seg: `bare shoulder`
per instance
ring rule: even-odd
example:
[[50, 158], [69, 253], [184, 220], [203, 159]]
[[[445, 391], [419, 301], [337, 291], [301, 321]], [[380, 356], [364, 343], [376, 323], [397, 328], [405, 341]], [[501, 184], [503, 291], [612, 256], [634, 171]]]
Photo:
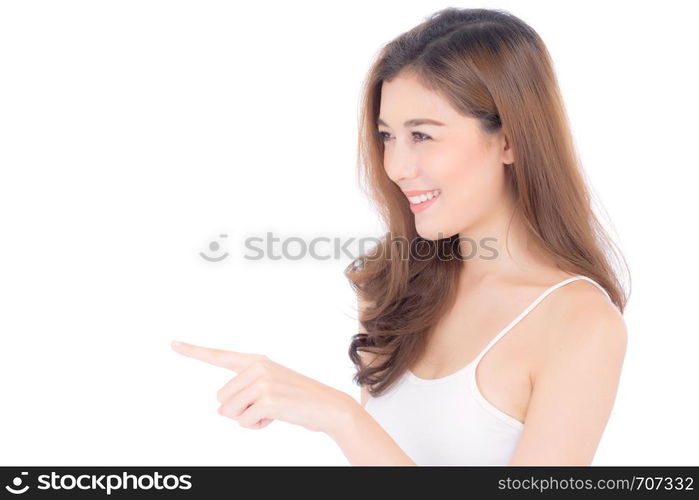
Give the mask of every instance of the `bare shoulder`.
[[534, 381], [541, 370], [555, 358], [557, 363], [569, 356], [587, 356], [597, 358], [589, 362], [598, 363], [602, 361], [600, 355], [607, 364], [622, 364], [627, 345], [627, 329], [623, 316], [618, 309], [598, 287], [588, 281], [580, 279], [567, 284], [557, 289], [548, 297], [547, 312], [548, 324], [542, 340], [540, 361], [531, 374]]
[[609, 299], [603, 290], [586, 280], [582, 279], [578, 279], [567, 284], [556, 290], [552, 296], [556, 296], [558, 299], [559, 307], [579, 312], [580, 308], [591, 311], [595, 311], [601, 314], [607, 314], [611, 316], [621, 316], [616, 306]]

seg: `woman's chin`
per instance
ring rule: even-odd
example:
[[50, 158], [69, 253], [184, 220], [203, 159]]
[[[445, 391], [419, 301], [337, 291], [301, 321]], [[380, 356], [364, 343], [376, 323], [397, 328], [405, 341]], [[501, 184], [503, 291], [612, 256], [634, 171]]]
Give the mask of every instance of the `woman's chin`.
[[424, 239], [431, 241], [435, 241], [449, 237], [450, 235], [446, 233], [438, 227], [431, 225], [416, 224], [416, 231], [419, 236]]

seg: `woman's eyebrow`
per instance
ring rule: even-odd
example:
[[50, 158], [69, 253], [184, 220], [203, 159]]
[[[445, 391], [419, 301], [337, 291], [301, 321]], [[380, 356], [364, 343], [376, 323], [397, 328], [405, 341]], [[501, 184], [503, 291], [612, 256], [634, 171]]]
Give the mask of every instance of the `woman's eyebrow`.
[[[424, 118], [420, 118], [416, 119], [412, 119], [405, 122], [404, 125], [405, 127], [416, 126], [426, 124], [441, 126], [446, 125], [442, 123], [435, 120]], [[389, 125], [379, 118], [377, 122], [378, 125], [382, 125], [388, 127]]]

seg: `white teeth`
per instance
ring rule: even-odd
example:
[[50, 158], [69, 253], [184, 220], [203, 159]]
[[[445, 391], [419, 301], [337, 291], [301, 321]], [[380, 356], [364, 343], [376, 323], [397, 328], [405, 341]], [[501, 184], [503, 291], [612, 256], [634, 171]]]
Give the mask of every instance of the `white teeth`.
[[441, 190], [437, 189], [437, 190], [424, 194], [408, 198], [411, 203], [414, 204], [418, 204], [433, 198], [437, 196], [441, 193]]

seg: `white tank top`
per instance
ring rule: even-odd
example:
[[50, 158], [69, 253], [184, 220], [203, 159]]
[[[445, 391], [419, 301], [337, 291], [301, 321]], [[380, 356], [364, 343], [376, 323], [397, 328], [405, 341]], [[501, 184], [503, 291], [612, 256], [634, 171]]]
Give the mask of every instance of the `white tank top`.
[[365, 408], [413, 461], [418, 465], [507, 465], [513, 455], [525, 424], [493, 406], [481, 393], [476, 382], [475, 372], [479, 361], [490, 348], [547, 296], [556, 289], [578, 279], [587, 280], [602, 290], [609, 299], [607, 292], [596, 281], [578, 274], [548, 288], [491, 340], [475, 359], [455, 373], [436, 379], [424, 379], [418, 377], [408, 370], [387, 392], [378, 397], [368, 396]]

